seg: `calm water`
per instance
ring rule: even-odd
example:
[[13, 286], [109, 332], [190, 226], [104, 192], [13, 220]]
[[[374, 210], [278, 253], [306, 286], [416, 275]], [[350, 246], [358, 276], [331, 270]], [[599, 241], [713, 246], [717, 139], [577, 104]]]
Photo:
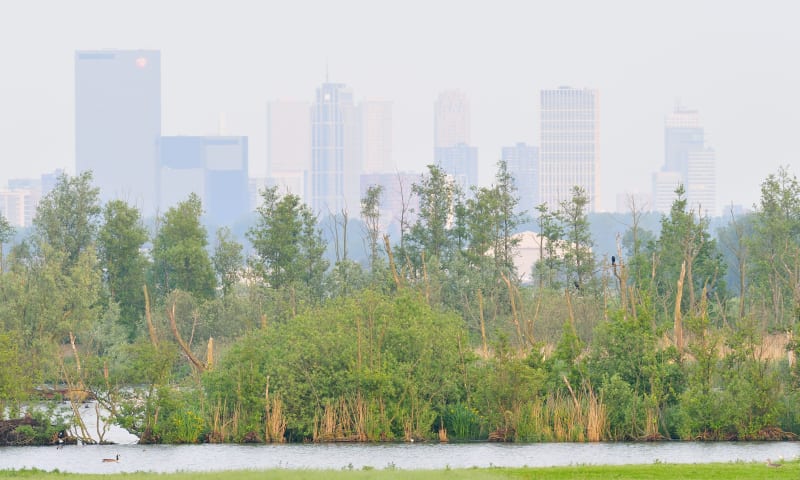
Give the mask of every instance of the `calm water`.
[[[800, 442], [738, 443], [705, 443], [672, 442], [668, 443], [539, 444], [521, 445], [486, 444], [399, 444], [377, 445], [340, 444], [328, 445], [202, 445], [168, 446], [120, 445], [49, 447], [0, 447], [0, 469], [34, 468], [79, 473], [109, 473], [143, 471], [163, 472], [285, 468], [290, 469], [335, 469], [371, 467], [380, 469], [391, 467], [402, 469], [432, 469], [501, 466], [545, 466], [586, 464], [684, 463], [759, 461], [782, 458], [793, 459], [800, 457]], [[113, 457], [119, 453], [120, 463], [103, 463], [101, 459]]]

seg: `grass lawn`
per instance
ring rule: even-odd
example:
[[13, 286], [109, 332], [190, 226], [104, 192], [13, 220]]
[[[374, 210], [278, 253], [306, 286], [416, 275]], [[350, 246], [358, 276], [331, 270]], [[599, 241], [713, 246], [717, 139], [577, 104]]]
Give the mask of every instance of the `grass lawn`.
[[540, 480], [597, 479], [717, 479], [721, 480], [740, 479], [790, 479], [797, 480], [800, 476], [800, 462], [787, 462], [782, 467], [773, 468], [760, 463], [691, 464], [658, 464], [615, 466], [582, 466], [539, 468], [503, 468], [436, 470], [429, 471], [407, 470], [356, 470], [350, 471], [310, 470], [231, 471], [207, 473], [184, 473], [166, 474], [144, 473], [116, 474], [72, 474], [26, 470], [20, 471], [0, 471], [0, 479], [11, 478], [22, 478], [30, 480], [147, 480], [151, 479], [168, 480], [257, 480], [266, 479], [289, 480], [313, 480], [326, 479], [341, 480], [362, 479], [397, 480], [404, 479], [417, 480], [440, 479], [467, 480], [498, 479], [535, 479]]

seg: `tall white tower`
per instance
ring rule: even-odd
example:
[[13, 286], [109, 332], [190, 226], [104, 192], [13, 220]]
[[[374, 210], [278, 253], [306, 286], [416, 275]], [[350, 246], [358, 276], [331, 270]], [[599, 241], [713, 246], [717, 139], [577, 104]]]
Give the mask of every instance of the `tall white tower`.
[[596, 211], [598, 206], [599, 190], [598, 186], [599, 154], [599, 95], [597, 90], [560, 87], [558, 89], [541, 91], [541, 129], [539, 190], [541, 203], [547, 203], [551, 210], [557, 209], [561, 201], [570, 200], [573, 187], [578, 186], [584, 189], [589, 200], [589, 211]]

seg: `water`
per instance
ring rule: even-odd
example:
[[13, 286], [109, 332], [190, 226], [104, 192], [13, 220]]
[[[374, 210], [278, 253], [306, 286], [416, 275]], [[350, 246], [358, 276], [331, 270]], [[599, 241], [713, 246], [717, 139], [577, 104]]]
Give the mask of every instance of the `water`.
[[[702, 463], [713, 462], [763, 462], [767, 459], [795, 459], [800, 457], [800, 442], [726, 443], [667, 442], [663, 443], [608, 443], [590, 444], [550, 443], [521, 445], [480, 443], [466, 444], [418, 444], [240, 445], [102, 445], [54, 447], [0, 447], [0, 469], [36, 468], [48, 471], [57, 469], [63, 472], [88, 473], [207, 471], [242, 469], [360, 469], [364, 467], [410, 469], [441, 469], [445, 468], [547, 466], [590, 464]], [[103, 463], [102, 458], [113, 458], [118, 453], [120, 457], [119, 463]]]

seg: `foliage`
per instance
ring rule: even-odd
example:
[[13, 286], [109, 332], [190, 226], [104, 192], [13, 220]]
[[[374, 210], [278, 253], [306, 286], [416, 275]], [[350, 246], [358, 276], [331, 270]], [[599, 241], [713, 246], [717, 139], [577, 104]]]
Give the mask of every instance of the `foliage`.
[[230, 230], [227, 226], [217, 230], [216, 235], [216, 240], [212, 260], [218, 281], [222, 287], [223, 294], [225, 297], [229, 296], [235, 283], [239, 280], [244, 264], [244, 257], [242, 253], [243, 246], [234, 239]]
[[202, 207], [200, 198], [192, 192], [186, 200], [169, 209], [163, 216], [153, 243], [153, 258], [154, 280], [159, 293], [162, 298], [175, 289], [180, 289], [191, 293], [201, 298], [212, 298], [215, 293], [216, 282], [210, 259], [206, 248], [208, 244], [206, 231], [200, 221]]
[[128, 333], [128, 340], [134, 340], [144, 311], [144, 302], [143, 287], [145, 283], [145, 274], [148, 263], [142, 252], [143, 245], [148, 241], [148, 232], [142, 223], [139, 211], [120, 200], [111, 200], [103, 208], [103, 221], [98, 234], [98, 255], [110, 296], [120, 306], [120, 321]]
[[256, 254], [253, 265], [269, 287], [276, 290], [301, 287], [314, 299], [321, 298], [323, 275], [329, 264], [323, 257], [325, 248], [314, 216], [309, 208], [301, 202], [299, 197], [291, 193], [281, 196], [277, 192], [277, 186], [261, 191], [262, 203], [257, 209], [258, 216], [255, 224], [246, 234], [252, 244]]
[[40, 201], [33, 222], [39, 245], [46, 244], [56, 251], [64, 253], [64, 267], [69, 267], [77, 262], [82, 253], [94, 245], [101, 210], [99, 204], [99, 189], [91, 185], [92, 173], [88, 171], [73, 177], [62, 174], [58, 179], [53, 189]]
[[[216, 370], [207, 374], [204, 381], [209, 393], [209, 403], [228, 405], [240, 412], [240, 424], [253, 426], [259, 423], [264, 406], [264, 393], [268, 381], [271, 394], [280, 395], [285, 406], [288, 434], [294, 438], [312, 438], [317, 418], [331, 405], [361, 397], [368, 404], [377, 405], [377, 422], [386, 426], [387, 431], [378, 431], [372, 439], [405, 437], [406, 422], [412, 422], [427, 409], [435, 408], [461, 396], [459, 357], [458, 347], [448, 340], [460, 334], [455, 316], [434, 312], [412, 294], [392, 298], [367, 291], [356, 298], [342, 298], [322, 308], [299, 315], [287, 323], [252, 333], [236, 344], [220, 362]], [[432, 426], [432, 422], [420, 426], [412, 434], [427, 436]]]

